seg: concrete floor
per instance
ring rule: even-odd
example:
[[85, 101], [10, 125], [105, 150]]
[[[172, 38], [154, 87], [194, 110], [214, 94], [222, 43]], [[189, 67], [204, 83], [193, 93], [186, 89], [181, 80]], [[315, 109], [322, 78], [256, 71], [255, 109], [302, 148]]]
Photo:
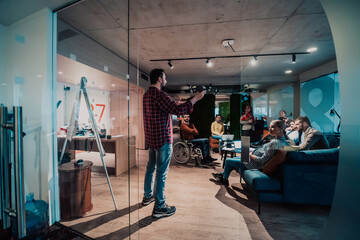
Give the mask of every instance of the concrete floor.
[[[272, 204], [263, 203], [261, 216], [256, 214], [257, 203], [244, 183], [239, 183], [239, 174], [235, 172], [229, 177], [230, 187], [219, 185], [212, 179], [211, 172], [221, 172], [220, 159], [215, 166], [207, 168], [198, 168], [191, 162], [186, 165], [180, 165], [172, 161], [170, 167], [165, 191], [167, 204], [176, 206], [177, 210], [174, 216], [158, 220], [154, 220], [151, 216], [153, 204], [144, 207], [140, 204], [143, 194], [143, 180], [147, 157], [147, 151], [138, 149], [138, 156], [137, 167], [131, 169], [130, 174], [125, 173], [118, 177], [110, 177], [119, 211], [114, 211], [114, 206], [101, 163], [98, 159], [98, 153], [85, 153], [77, 154], [77, 158], [94, 161], [94, 165], [92, 169], [92, 202], [94, 206], [93, 210], [83, 217], [72, 221], [62, 222], [63, 224], [83, 233], [90, 237], [98, 239], [128, 239], [130, 234], [132, 239], [262, 239], [319, 239], [328, 217], [331, 207], [300, 205]], [[105, 158], [109, 171], [113, 170], [113, 154], [108, 154]], [[212, 154], [219, 159], [218, 154]]]

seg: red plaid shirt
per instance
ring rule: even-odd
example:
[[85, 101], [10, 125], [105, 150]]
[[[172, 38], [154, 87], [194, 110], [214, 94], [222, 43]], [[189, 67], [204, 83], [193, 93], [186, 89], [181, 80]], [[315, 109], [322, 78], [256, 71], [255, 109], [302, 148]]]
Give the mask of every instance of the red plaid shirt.
[[146, 93], [144, 94], [143, 99], [143, 113], [144, 121], [145, 139], [146, 143], [150, 148], [155, 149], [159, 148], [166, 143], [173, 143], [172, 134], [172, 125], [171, 114], [177, 115], [181, 115], [192, 112], [192, 103], [189, 101], [183, 104], [179, 105], [169, 97], [167, 93], [161, 91], [155, 87], [150, 86]]

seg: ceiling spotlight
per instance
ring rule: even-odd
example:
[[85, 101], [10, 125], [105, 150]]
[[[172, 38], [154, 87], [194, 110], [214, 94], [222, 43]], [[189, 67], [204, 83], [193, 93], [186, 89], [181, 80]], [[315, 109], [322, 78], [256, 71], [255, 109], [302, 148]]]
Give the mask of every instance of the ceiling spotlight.
[[64, 73], [60, 71], [57, 73], [61, 75]]
[[286, 70], [285, 73], [287, 74], [291, 74], [292, 72], [292, 70]]
[[113, 84], [110, 86], [114, 87], [117, 85]]
[[173, 69], [173, 65], [171, 63], [171, 59], [170, 61], [169, 59], [168, 64], [171, 69]]
[[254, 65], [253, 66], [257, 64], [257, 55], [256, 57], [255, 55], [253, 61], [252, 59], [250, 63], [252, 64], [250, 65]]
[[210, 61], [209, 57], [206, 61], [206, 63], [208, 67], [212, 67], [213, 65], [214, 64]]
[[316, 47], [312, 47], [308, 49], [307, 48], [307, 52], [313, 52], [317, 51], [317, 48]]
[[293, 64], [296, 63], [296, 55], [294, 54], [292, 54], [292, 62]]

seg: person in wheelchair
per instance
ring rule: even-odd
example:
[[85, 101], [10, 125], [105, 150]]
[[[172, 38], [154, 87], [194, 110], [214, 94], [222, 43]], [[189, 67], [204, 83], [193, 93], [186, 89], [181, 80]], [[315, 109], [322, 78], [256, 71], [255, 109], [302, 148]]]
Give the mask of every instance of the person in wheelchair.
[[209, 139], [205, 138], [200, 138], [196, 139], [196, 136], [200, 135], [194, 124], [190, 122], [190, 116], [189, 114], [185, 114], [183, 118], [183, 120], [181, 124], [180, 129], [183, 141], [184, 140], [190, 140], [193, 144], [198, 146], [201, 150], [204, 157], [203, 162], [211, 162], [215, 160], [216, 160], [216, 158], [212, 158], [210, 154], [209, 147]]

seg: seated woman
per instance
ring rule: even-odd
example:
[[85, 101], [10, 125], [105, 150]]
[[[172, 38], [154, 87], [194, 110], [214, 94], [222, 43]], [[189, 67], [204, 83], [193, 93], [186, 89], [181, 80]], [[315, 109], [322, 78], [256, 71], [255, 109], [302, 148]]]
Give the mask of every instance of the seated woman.
[[[249, 169], [261, 169], [271, 158], [276, 152], [276, 150], [280, 149], [290, 144], [285, 139], [283, 130], [284, 122], [280, 120], [275, 120], [270, 123], [269, 131], [271, 135], [276, 137], [268, 143], [267, 143], [256, 149], [250, 154], [250, 158], [249, 163], [245, 166]], [[215, 179], [222, 184], [229, 185], [228, 178], [232, 170], [239, 169], [242, 165], [240, 158], [233, 158], [229, 159], [226, 159], [225, 166], [223, 173], [212, 173]]]

